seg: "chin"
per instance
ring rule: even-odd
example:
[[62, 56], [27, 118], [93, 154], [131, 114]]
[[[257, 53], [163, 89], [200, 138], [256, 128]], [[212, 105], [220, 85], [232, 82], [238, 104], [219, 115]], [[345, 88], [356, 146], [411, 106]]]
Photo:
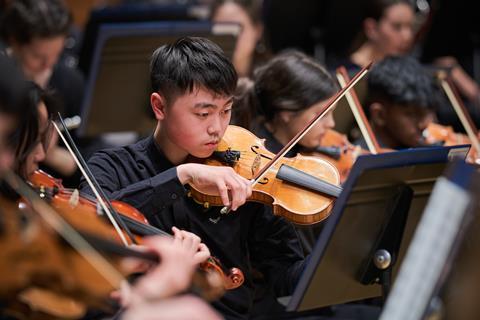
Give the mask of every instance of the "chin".
[[211, 151], [203, 151], [193, 152], [189, 154], [197, 158], [201, 159], [208, 158], [212, 155], [214, 151], [213, 150]]

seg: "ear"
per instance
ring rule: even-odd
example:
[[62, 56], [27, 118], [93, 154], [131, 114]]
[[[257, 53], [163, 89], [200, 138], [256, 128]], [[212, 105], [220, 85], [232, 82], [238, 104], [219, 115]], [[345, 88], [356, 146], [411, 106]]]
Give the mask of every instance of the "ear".
[[293, 115], [293, 112], [289, 111], [280, 111], [278, 114], [278, 116], [282, 122], [286, 123], [287, 124], [289, 123]]
[[372, 123], [379, 127], [383, 127], [386, 125], [387, 119], [387, 112], [383, 104], [379, 103], [372, 103], [369, 108], [370, 114], [370, 118]]
[[153, 113], [155, 114], [155, 118], [159, 121], [164, 119], [166, 114], [166, 102], [164, 97], [155, 91], [154, 93], [152, 93], [150, 97], [150, 101]]
[[261, 23], [256, 23], [254, 27], [255, 29], [255, 34], [256, 40], [258, 43], [262, 37], [264, 30], [264, 25]]
[[369, 40], [376, 41], [378, 37], [377, 34], [377, 21], [376, 21], [372, 18], [366, 18], [363, 23], [363, 26], [364, 32], [366, 36]]

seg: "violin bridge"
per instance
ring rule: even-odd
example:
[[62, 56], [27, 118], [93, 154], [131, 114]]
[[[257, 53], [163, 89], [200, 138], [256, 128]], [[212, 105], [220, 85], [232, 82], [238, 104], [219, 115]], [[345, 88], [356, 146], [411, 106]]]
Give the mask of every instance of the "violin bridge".
[[261, 162], [261, 158], [260, 154], [256, 154], [256, 155], [253, 161], [251, 168], [252, 177], [254, 177], [259, 170], [260, 168]]
[[72, 193], [69, 199], [69, 205], [73, 208], [77, 207], [77, 206], [79, 202], [79, 193], [78, 189], [75, 189]]

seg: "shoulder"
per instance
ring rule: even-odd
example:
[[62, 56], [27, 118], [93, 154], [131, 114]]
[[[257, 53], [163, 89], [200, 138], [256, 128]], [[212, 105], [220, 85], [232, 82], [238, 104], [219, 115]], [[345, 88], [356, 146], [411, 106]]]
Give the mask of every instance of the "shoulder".
[[88, 163], [94, 163], [99, 161], [118, 160], [127, 161], [131, 161], [135, 162], [137, 157], [143, 153], [145, 153], [147, 148], [146, 146], [149, 138], [147, 138], [126, 146], [105, 149], [98, 151], [91, 156]]

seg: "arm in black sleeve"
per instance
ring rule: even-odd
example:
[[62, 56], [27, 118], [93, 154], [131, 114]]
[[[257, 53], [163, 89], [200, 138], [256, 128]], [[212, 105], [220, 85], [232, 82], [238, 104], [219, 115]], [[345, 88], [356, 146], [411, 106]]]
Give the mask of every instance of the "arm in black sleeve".
[[[110, 199], [120, 200], [130, 204], [145, 214], [157, 212], [170, 205], [173, 201], [182, 197], [185, 191], [177, 176], [176, 167], [171, 168], [152, 177], [148, 177], [148, 175], [137, 170], [129, 162], [114, 154], [101, 151], [93, 155], [88, 162], [89, 168], [103, 190]], [[93, 192], [85, 179], [81, 178], [80, 191], [93, 195]]]
[[261, 272], [274, 287], [277, 296], [291, 295], [294, 289], [306, 264], [301, 246], [296, 232], [291, 223], [287, 221], [282, 217], [274, 216], [269, 207], [262, 206], [255, 218], [254, 234], [250, 238], [252, 242], [250, 246], [252, 262], [253, 266]]

